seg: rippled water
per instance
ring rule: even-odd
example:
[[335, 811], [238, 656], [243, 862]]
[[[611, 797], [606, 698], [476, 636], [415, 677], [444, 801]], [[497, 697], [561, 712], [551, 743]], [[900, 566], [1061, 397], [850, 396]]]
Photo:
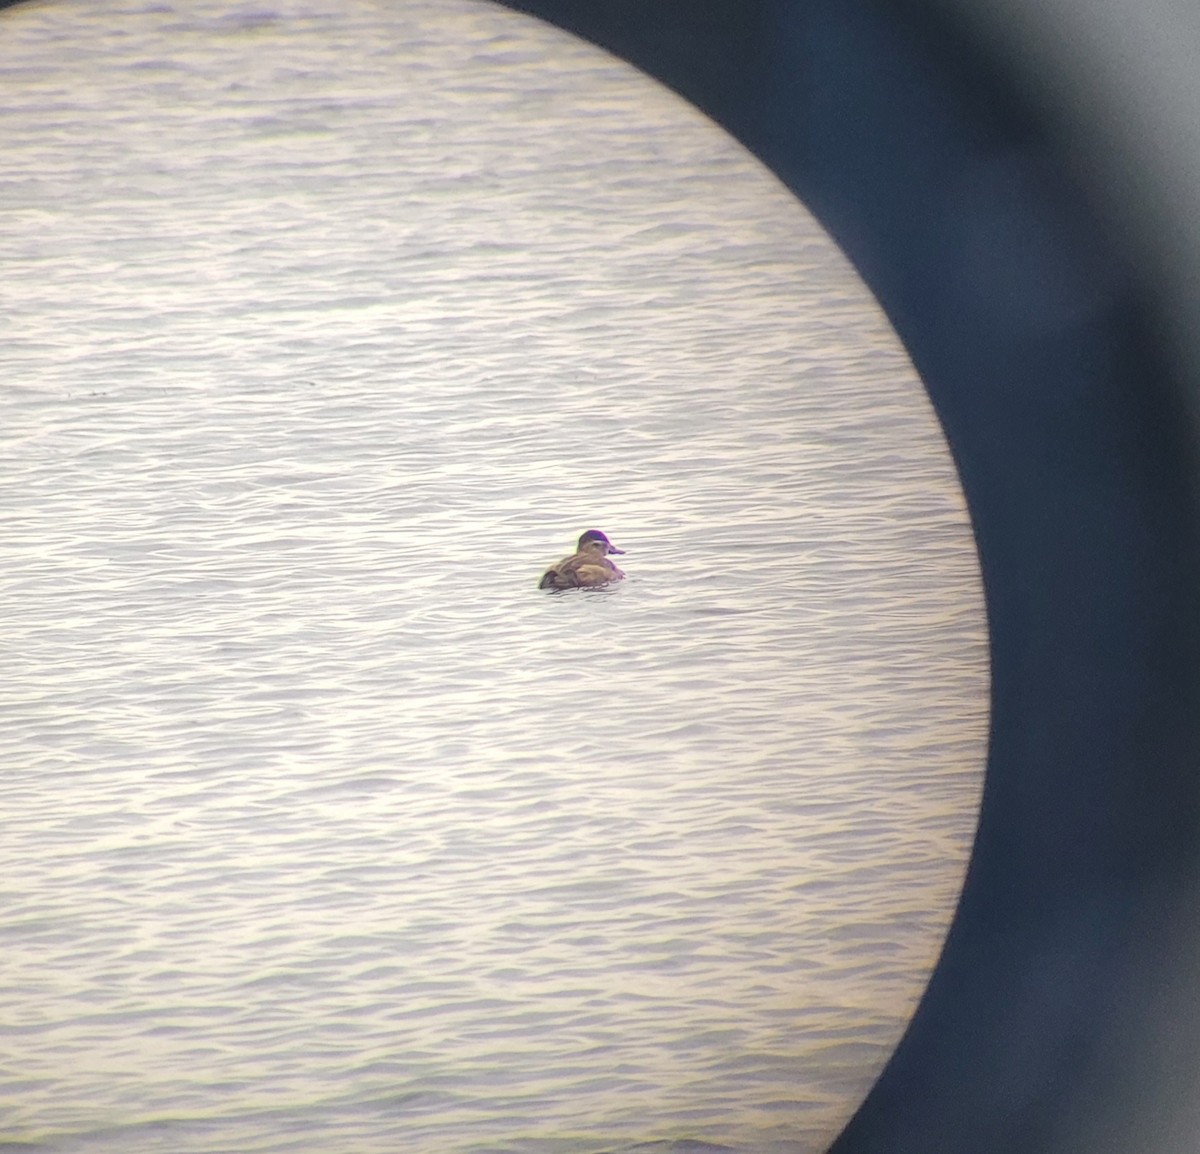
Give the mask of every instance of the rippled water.
[[[0, 1140], [66, 1151], [533, 1152], [818, 1150], [849, 1116], [900, 1036], [948, 925], [974, 828], [986, 727], [986, 642], [976, 559], [955, 472], [918, 381], [867, 293], [807, 214], [735, 144], [674, 97], [593, 49], [494, 6], [451, 0], [288, 0], [247, 6], [191, 1], [147, 4], [33, 3], [0, 16], [2, 305], [0, 797]], [[593, 525], [627, 550], [625, 583], [600, 592], [538, 593], [537, 577]]]

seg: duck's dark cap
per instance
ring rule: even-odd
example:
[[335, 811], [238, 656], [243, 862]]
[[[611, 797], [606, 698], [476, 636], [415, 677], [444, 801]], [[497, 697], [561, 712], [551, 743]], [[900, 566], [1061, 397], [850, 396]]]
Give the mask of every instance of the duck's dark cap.
[[583, 533], [579, 540], [577, 547], [581, 549], [588, 543], [599, 542], [605, 544], [608, 548], [610, 552], [617, 554], [624, 554], [625, 551], [617, 548], [611, 544], [605, 533], [599, 530], [591, 529]]

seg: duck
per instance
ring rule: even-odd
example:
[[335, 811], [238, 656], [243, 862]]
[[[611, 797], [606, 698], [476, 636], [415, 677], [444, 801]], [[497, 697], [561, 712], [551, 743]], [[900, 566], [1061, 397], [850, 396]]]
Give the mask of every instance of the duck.
[[625, 574], [608, 558], [609, 554], [623, 555], [625, 551], [614, 547], [604, 532], [590, 528], [580, 536], [575, 553], [552, 566], [542, 577], [539, 583], [539, 589], [558, 590], [583, 587], [593, 588], [603, 586], [624, 579]]

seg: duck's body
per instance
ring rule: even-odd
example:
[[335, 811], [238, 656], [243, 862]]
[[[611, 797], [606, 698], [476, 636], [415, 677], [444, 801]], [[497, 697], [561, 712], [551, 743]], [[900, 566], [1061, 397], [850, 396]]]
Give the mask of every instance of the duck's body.
[[541, 579], [538, 588], [556, 590], [585, 587], [598, 587], [622, 580], [625, 574], [608, 558], [608, 554], [621, 554], [625, 552], [613, 546], [604, 533], [597, 530], [588, 530], [579, 539], [576, 553], [548, 569]]

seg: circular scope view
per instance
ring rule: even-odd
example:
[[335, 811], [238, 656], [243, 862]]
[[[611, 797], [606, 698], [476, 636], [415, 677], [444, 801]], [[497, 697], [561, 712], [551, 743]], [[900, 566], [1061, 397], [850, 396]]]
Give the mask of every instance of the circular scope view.
[[66, 1152], [496, 1154], [820, 1151], [846, 1123], [897, 1044], [935, 962], [961, 887], [980, 799], [988, 715], [987, 637], [977, 555], [952, 459], [919, 380], [872, 296], [810, 214], [751, 156], [683, 100], [596, 48], [483, 0], [45, 0], [0, 13], [3, 299], [1, 728], [0, 1140]]

